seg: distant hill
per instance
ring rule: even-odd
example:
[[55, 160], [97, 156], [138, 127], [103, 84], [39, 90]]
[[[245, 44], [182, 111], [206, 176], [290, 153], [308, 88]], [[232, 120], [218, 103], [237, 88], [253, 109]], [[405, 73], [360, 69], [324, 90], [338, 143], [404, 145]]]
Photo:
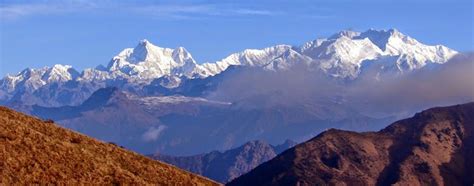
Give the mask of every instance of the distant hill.
[[114, 87], [109, 87], [98, 90], [83, 103], [77, 106], [45, 107], [35, 105], [31, 106], [23, 105], [9, 106], [17, 110], [44, 119], [52, 119], [62, 126], [103, 141], [112, 142], [144, 155], [158, 153], [176, 156], [187, 156], [205, 153], [215, 150], [224, 151], [253, 140], [263, 140], [271, 144], [276, 144], [288, 139], [299, 140], [306, 140], [327, 128], [339, 128], [359, 130], [375, 130], [387, 125], [387, 120], [394, 121], [390, 118], [375, 118], [366, 116], [340, 104], [315, 102], [299, 105], [285, 105], [281, 104], [260, 108], [249, 108], [240, 104], [251, 105], [258, 101], [260, 97], [245, 102], [233, 103], [215, 101], [197, 97], [175, 96], [161, 96], [143, 97], [134, 95]]
[[157, 154], [150, 156], [154, 159], [163, 161], [169, 163], [178, 167], [204, 176], [223, 183], [227, 182], [241, 175], [246, 173], [261, 164], [271, 159], [283, 151], [296, 145], [296, 142], [289, 140], [285, 141], [283, 144], [275, 146], [269, 144], [263, 141], [257, 140], [259, 141], [251, 141], [239, 147], [225, 151], [225, 152], [214, 151], [209, 153], [192, 156], [187, 156], [179, 157]]
[[147, 184], [168, 185], [218, 185], [217, 183], [197, 175], [192, 174], [169, 165], [148, 158], [126, 150], [116, 145], [102, 142], [57, 126], [51, 121], [44, 121], [16, 112], [4, 107], [0, 107], [0, 185], [21, 184], [110, 184], [130, 184], [143, 185]]
[[331, 129], [304, 143], [298, 145], [288, 150], [246, 174], [232, 181], [227, 185], [350, 185], [474, 185], [474, 103], [467, 104], [445, 107], [432, 108], [417, 114], [412, 118], [401, 120], [378, 132], [358, 133]]

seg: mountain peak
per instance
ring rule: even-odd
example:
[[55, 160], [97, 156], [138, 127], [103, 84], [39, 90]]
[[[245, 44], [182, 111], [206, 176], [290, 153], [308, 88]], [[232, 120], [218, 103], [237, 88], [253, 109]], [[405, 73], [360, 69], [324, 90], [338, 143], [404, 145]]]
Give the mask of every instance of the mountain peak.
[[174, 51], [188, 53], [188, 52], [184, 47], [180, 46], [181, 47], [177, 47], [175, 50], [174, 48]]
[[252, 140], [254, 141], [250, 141], [244, 144], [243, 146], [248, 146], [252, 147], [257, 146], [269, 146], [271, 145], [266, 142], [267, 141], [261, 140]]
[[173, 60], [177, 63], [178, 66], [190, 65], [184, 68], [189, 68], [187, 69], [183, 69], [186, 71], [192, 71], [192, 69], [196, 64], [196, 63], [192, 57], [192, 55], [183, 47], [177, 47], [177, 48], [173, 50], [172, 55]]
[[398, 29], [394, 28], [384, 29], [377, 29], [371, 28], [369, 29], [364, 32], [361, 33], [365, 33], [367, 32], [380, 33], [387, 33], [393, 35], [391, 34], [396, 34], [400, 33], [401, 35], [401, 33]]
[[135, 63], [148, 60], [151, 56], [149, 55], [153, 55], [153, 51], [152, 51], [155, 46], [147, 40], [145, 39], [139, 41], [138, 45], [134, 48], [132, 53], [128, 60], [129, 61], [133, 63]]
[[47, 81], [62, 82], [72, 80], [80, 76], [80, 73], [73, 68], [72, 66], [68, 65], [55, 64], [54, 66], [48, 69], [44, 75]]
[[99, 89], [92, 94], [81, 106], [84, 109], [89, 109], [98, 107], [104, 105], [108, 104], [111, 100], [117, 100], [126, 98], [127, 96], [126, 94], [116, 87], [105, 87], [107, 88], [103, 88]]
[[175, 61], [177, 57], [180, 58], [192, 58], [191, 54], [183, 47], [178, 47], [174, 49], [172, 55], [174, 59], [175, 57]]
[[70, 65], [54, 64], [52, 68], [55, 69], [65, 69], [66, 70], [72, 68], [72, 66]]
[[343, 30], [341, 31], [336, 34], [335, 34], [328, 38], [331, 39], [337, 39], [343, 37], [353, 38], [360, 35], [360, 32], [358, 32], [350, 30]]
[[147, 46], [145, 45], [151, 44], [147, 39], [144, 39], [140, 40], [138, 45], [142, 45]]
[[412, 44], [416, 44], [417, 42], [413, 39], [410, 38], [397, 30], [397, 29], [392, 28], [387, 30], [382, 30], [370, 29], [366, 31], [361, 33], [357, 38], [360, 39], [367, 38], [370, 40], [384, 52], [387, 48], [388, 43], [389, 44], [390, 40], [396, 39], [400, 39], [401, 41], [395, 43], [400, 43], [400, 42]]
[[399, 29], [393, 28], [389, 29], [388, 28], [388, 32], [393, 33], [391, 34], [397, 33], [401, 33], [397, 30]]
[[253, 140], [255, 141], [250, 141], [238, 147], [221, 152], [215, 151], [209, 153], [191, 156], [177, 157], [158, 154], [150, 156], [154, 159], [163, 161], [198, 174], [205, 175], [211, 179], [225, 183], [251, 170], [261, 164], [273, 158], [280, 152], [290, 148], [287, 146], [277, 150], [266, 142], [262, 140]]

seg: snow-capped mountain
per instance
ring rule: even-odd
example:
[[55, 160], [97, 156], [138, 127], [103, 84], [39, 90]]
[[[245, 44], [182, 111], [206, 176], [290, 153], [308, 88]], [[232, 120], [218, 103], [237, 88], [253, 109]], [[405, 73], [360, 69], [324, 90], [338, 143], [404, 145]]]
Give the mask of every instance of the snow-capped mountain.
[[284, 70], [289, 68], [295, 64], [310, 64], [325, 72], [335, 77], [355, 79], [360, 74], [363, 63], [370, 62], [386, 61], [388, 57], [392, 60], [389, 67], [380, 67], [383, 68], [390, 68], [394, 72], [403, 72], [423, 68], [426, 64], [435, 63], [440, 64], [446, 62], [458, 52], [441, 45], [430, 46], [423, 44], [412, 38], [403, 34], [396, 29], [382, 30], [377, 30], [371, 29], [365, 32], [342, 31], [328, 38], [314, 40], [297, 47], [286, 45], [279, 45], [258, 50], [256, 49], [248, 49], [242, 52], [233, 54], [217, 62], [203, 64], [204, 67], [214, 74], [220, 73], [231, 65], [256, 66], [260, 66], [270, 70]]
[[152, 79], [161, 77], [167, 75], [171, 75], [184, 76], [189, 78], [198, 77], [206, 77], [206, 70], [196, 63], [189, 52], [184, 47], [179, 47], [175, 49], [163, 48], [154, 45], [147, 40], [143, 40], [134, 48], [128, 48], [119, 53], [119, 55], [115, 56], [106, 68], [107, 71], [115, 75], [128, 77], [138, 79]]
[[232, 54], [225, 58], [219, 61], [211, 63], [204, 63], [202, 66], [214, 75], [226, 70], [229, 66], [234, 65], [241, 66], [239, 65], [248, 66], [266, 66], [272, 61], [291, 49], [291, 46], [287, 45], [278, 45], [262, 49], [247, 49], [242, 52]]
[[174, 49], [166, 48], [162, 48], [154, 45], [147, 40], [143, 40], [134, 48], [126, 48], [113, 58], [106, 67], [100, 66], [94, 69], [86, 69], [83, 74], [80, 80], [87, 81], [104, 81], [104, 80], [121, 78], [128, 79], [134, 82], [142, 82], [149, 83], [151, 80], [165, 76], [177, 76], [191, 78], [201, 77], [200, 78], [208, 76], [207, 71], [199, 65], [196, 62], [185, 48], [181, 47]]
[[320, 63], [319, 68], [333, 76], [347, 78], [355, 78], [360, 74], [362, 65], [367, 62], [374, 63], [385, 61], [388, 57], [392, 60], [388, 63], [383, 63], [390, 66], [388, 67], [384, 66], [380, 68], [390, 68], [395, 72], [404, 72], [419, 69], [430, 63], [442, 63], [446, 62], [458, 52], [441, 45], [431, 46], [425, 45], [412, 38], [401, 33], [397, 29], [383, 30], [380, 31], [371, 29], [365, 32], [342, 31], [334, 35], [327, 39], [320, 39], [306, 43], [298, 50], [303, 54], [319, 61]]
[[8, 75], [1, 80], [1, 87], [8, 92], [16, 91], [19, 88], [26, 91], [32, 91], [37, 89], [40, 87], [45, 85], [49, 83], [58, 82], [64, 82], [75, 79], [79, 76], [79, 72], [72, 68], [72, 66], [66, 65], [61, 65], [57, 64], [50, 68], [46, 67], [38, 69], [34, 69], [28, 68], [22, 71], [15, 76]]
[[317, 73], [322, 72], [331, 77], [353, 80], [357, 78], [367, 68], [376, 71], [378, 75], [387, 72], [398, 74], [422, 68], [428, 64], [441, 64], [446, 62], [458, 52], [441, 45], [428, 46], [394, 29], [384, 30], [369, 30], [364, 32], [342, 31], [328, 38], [318, 39], [305, 43], [301, 46], [278, 45], [262, 49], [248, 49], [231, 55], [219, 61], [199, 64], [194, 60], [189, 52], [181, 46], [175, 49], [158, 47], [146, 40], [141, 40], [135, 48], [127, 48], [111, 59], [107, 66], [100, 65], [95, 68], [85, 69], [81, 74], [68, 65], [58, 65], [36, 69], [27, 69], [15, 75], [8, 75], [0, 80], [0, 102], [22, 101], [28, 104], [57, 105], [72, 105], [80, 103], [97, 89], [108, 86], [115, 86], [130, 90], [139, 90], [159, 79], [160, 85], [165, 89], [172, 89], [180, 86], [183, 80], [205, 78], [219, 74], [224, 71], [230, 66], [237, 66], [260, 67], [264, 69], [273, 71], [288, 70], [295, 65], [306, 65], [308, 70], [313, 70]]

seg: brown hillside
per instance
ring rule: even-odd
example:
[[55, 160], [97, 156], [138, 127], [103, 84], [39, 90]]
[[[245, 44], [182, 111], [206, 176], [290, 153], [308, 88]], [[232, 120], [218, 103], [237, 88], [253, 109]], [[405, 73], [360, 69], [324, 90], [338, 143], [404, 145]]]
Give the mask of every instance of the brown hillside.
[[259, 166], [250, 172], [232, 181], [229, 185], [393, 185], [474, 185], [474, 102], [469, 104], [435, 108], [424, 111], [411, 118], [399, 121], [378, 132], [360, 133], [337, 130], [330, 130], [312, 139], [284, 152], [273, 159]]
[[0, 106], [0, 185], [35, 183], [100, 184], [136, 184], [140, 185], [147, 184], [170, 185], [219, 185], [214, 182], [205, 178], [192, 174], [174, 167], [148, 158], [121, 148], [115, 145], [102, 142], [57, 126], [50, 122], [45, 122]]

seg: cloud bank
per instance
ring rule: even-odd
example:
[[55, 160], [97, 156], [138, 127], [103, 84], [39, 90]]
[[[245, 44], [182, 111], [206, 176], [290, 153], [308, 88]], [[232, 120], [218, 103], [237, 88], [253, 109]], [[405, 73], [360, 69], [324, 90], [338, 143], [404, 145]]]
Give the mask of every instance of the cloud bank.
[[419, 70], [408, 73], [387, 76], [377, 79], [371, 72], [363, 72], [356, 81], [338, 80], [324, 76], [321, 72], [308, 71], [306, 67], [300, 66], [288, 71], [280, 72], [265, 71], [257, 69], [246, 70], [233, 74], [231, 78], [226, 78], [220, 85], [214, 93], [210, 95], [210, 99], [214, 99], [233, 102], [244, 107], [260, 108], [271, 107], [276, 105], [295, 106], [309, 104], [343, 105], [364, 113], [387, 115], [405, 114], [410, 113], [431, 107], [462, 103], [474, 101], [474, 54], [464, 54], [453, 58], [445, 64], [428, 66]]

